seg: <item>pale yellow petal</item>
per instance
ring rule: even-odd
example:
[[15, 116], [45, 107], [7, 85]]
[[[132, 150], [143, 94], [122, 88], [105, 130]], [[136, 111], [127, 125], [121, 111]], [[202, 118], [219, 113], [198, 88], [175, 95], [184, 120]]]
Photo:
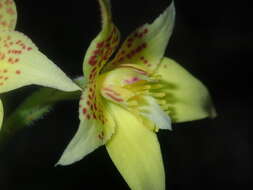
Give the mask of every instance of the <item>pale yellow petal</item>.
[[206, 89], [205, 85], [192, 75], [181, 66], [174, 61], [168, 58], [164, 58], [161, 64], [156, 73], [162, 77], [162, 81], [161, 85], [163, 85], [162, 91], [167, 94], [166, 98], [167, 104], [163, 105], [174, 122], [182, 122], [189, 121], [206, 118], [207, 117], [211, 117], [211, 118], [216, 116], [216, 112], [211, 100], [211, 98], [207, 88]]
[[16, 25], [17, 18], [17, 14], [15, 2], [12, 0], [0, 0], [0, 30], [8, 29], [9, 30], [14, 30]]
[[156, 69], [164, 55], [167, 45], [173, 30], [175, 17], [175, 9], [173, 1], [172, 3], [158, 18], [154, 20], [154, 22], [150, 24], [146, 24], [139, 28], [131, 34], [129, 36], [125, 41], [113, 60], [105, 67], [109, 70], [121, 64], [133, 64], [143, 66], [151, 72]]
[[111, 137], [114, 132], [114, 122], [110, 115], [108, 114], [106, 104], [104, 104], [100, 98], [94, 91], [90, 91], [88, 87], [82, 96], [80, 101], [79, 108], [79, 114], [80, 124], [78, 130], [75, 135], [70, 142], [64, 152], [57, 164], [64, 165], [71, 164], [80, 160], [88, 154], [90, 153], [100, 146], [105, 144]]
[[99, 129], [101, 129], [101, 126], [97, 126], [97, 123], [93, 121], [87, 120], [85, 120], [80, 123], [78, 130], [64, 151], [60, 159], [57, 163], [56, 165], [68, 165], [76, 162], [80, 160], [88, 154], [90, 153], [100, 146], [104, 144], [103, 143], [98, 137], [99, 133], [100, 133]]
[[0, 33], [0, 93], [6, 92], [26, 85], [35, 84], [54, 88], [65, 91], [73, 91], [81, 89], [59, 69], [57, 66], [38, 50], [38, 48], [34, 45], [30, 39], [23, 34], [15, 31], [10, 32], [6, 31]]
[[115, 133], [110, 140], [106, 145], [107, 150], [112, 160], [119, 171], [132, 190], [165, 190], [165, 176], [162, 157], [161, 155], [159, 143], [155, 133], [143, 126], [141, 121], [136, 118], [133, 114], [114, 104], [110, 104], [111, 111], [113, 115], [116, 122], [117, 127]]

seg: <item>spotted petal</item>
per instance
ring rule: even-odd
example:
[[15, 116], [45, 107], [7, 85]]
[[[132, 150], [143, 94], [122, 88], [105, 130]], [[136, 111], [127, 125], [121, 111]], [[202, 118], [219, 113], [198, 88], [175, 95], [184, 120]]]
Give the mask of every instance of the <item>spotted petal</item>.
[[160, 61], [164, 54], [165, 50], [173, 29], [175, 16], [175, 12], [174, 3], [173, 3], [151, 24], [146, 24], [139, 28], [130, 35], [123, 44], [113, 60], [108, 64], [109, 69], [114, 67], [120, 64], [137, 64], [146, 67], [150, 72], [154, 70], [160, 62]]
[[89, 86], [82, 96], [80, 103], [79, 114], [80, 124], [78, 130], [73, 138], [65, 150], [63, 154], [57, 164], [64, 165], [68, 165], [80, 160], [88, 154], [93, 151], [100, 146], [105, 144], [111, 137], [114, 132], [114, 122], [110, 116], [107, 111], [107, 105], [103, 101], [100, 96], [93, 91]]
[[80, 88], [70, 80], [59, 68], [44, 55], [37, 48], [30, 39], [21, 33], [13, 31], [12, 32], [6, 31], [2, 31], [0, 34], [0, 93], [8, 91], [24, 86], [28, 85], [33, 84], [41, 85], [54, 88], [65, 91], [74, 91]]
[[1, 129], [3, 119], [4, 111], [3, 112], [3, 107], [1, 99], [0, 100], [0, 131]]
[[102, 29], [100, 33], [98, 35], [91, 43], [86, 53], [84, 60], [83, 67], [84, 71], [84, 75], [88, 81], [94, 81], [98, 75], [98, 74], [107, 61], [113, 53], [117, 46], [119, 42], [120, 35], [118, 30], [115, 26], [112, 21], [111, 15], [110, 2], [109, 0], [99, 0], [102, 16]]
[[197, 79], [173, 60], [164, 57], [161, 64], [158, 69], [156, 74], [161, 75], [162, 79], [161, 85], [163, 86], [162, 91], [167, 94], [166, 99], [166, 103], [165, 108], [174, 122], [182, 122], [195, 120], [204, 118], [209, 117], [215, 117], [216, 113], [214, 108], [208, 91], [206, 87]]
[[142, 121], [138, 120], [134, 115], [126, 110], [115, 104], [110, 104], [111, 109], [111, 113], [112, 113], [116, 122], [117, 127], [115, 133], [110, 140], [106, 145], [107, 150], [112, 160], [119, 171], [132, 190], [165, 190], [165, 176], [164, 172], [162, 156], [161, 155], [159, 143], [157, 139], [156, 134], [142, 125]]
[[13, 30], [15, 29], [17, 18], [17, 13], [15, 4], [13, 0], [0, 0], [0, 30], [6, 29]]

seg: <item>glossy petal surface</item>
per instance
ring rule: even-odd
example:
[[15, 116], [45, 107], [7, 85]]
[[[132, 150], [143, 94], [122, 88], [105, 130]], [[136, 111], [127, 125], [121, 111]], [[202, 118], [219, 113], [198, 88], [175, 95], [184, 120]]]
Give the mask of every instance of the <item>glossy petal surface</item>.
[[83, 65], [84, 75], [89, 82], [93, 82], [96, 78], [101, 70], [115, 50], [119, 42], [120, 35], [118, 30], [114, 24], [113, 24], [111, 16], [110, 1], [106, 0], [99, 0], [100, 7], [102, 16], [102, 29], [100, 33], [98, 35], [91, 43], [87, 51], [85, 56]]
[[164, 58], [156, 73], [162, 76], [161, 85], [163, 86], [162, 91], [167, 93], [166, 100], [167, 111], [170, 116], [174, 122], [182, 122], [195, 120], [204, 118], [209, 117], [215, 117], [216, 113], [214, 108], [208, 91], [206, 87], [197, 79], [187, 71], [181, 66], [174, 61], [168, 58]]
[[160, 150], [160, 146], [155, 133], [143, 126], [141, 121], [136, 118], [133, 114], [118, 106], [114, 104], [110, 104], [111, 111], [113, 115], [116, 122], [117, 127], [115, 133], [110, 140], [106, 145], [107, 150], [112, 160], [117, 168], [132, 190], [165, 190], [165, 177], [162, 158]]
[[65, 91], [70, 91], [79, 90], [80, 88], [75, 84], [52, 62], [44, 55], [39, 51], [37, 47], [33, 44], [31, 40], [23, 34], [15, 31], [2, 31], [0, 34], [0, 93], [6, 92], [20, 87], [28, 85], [33, 84], [41, 85], [54, 88]]
[[113, 60], [109, 64], [107, 69], [111, 69], [120, 64], [137, 64], [146, 67], [150, 72], [154, 70], [159, 65], [160, 61], [163, 56], [168, 42], [173, 30], [175, 15], [175, 10], [173, 2], [152, 24], [146, 24], [139, 28], [130, 35], [123, 44]]
[[17, 17], [17, 13], [15, 4], [13, 0], [0, 0], [0, 30], [4, 30], [6, 29], [10, 30], [14, 30], [16, 25]]

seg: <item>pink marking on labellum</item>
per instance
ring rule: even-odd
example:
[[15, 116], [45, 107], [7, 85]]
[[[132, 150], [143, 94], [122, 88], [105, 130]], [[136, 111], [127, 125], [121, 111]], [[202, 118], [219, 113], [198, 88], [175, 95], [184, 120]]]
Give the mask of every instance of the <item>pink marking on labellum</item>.
[[132, 84], [140, 80], [138, 77], [133, 77], [130, 79], [124, 80], [124, 82], [128, 84]]
[[121, 65], [118, 67], [125, 68], [132, 68], [133, 69], [140, 74], [145, 75], [149, 74], [145, 71], [141, 69], [137, 68], [133, 66], [127, 65]]
[[105, 94], [114, 100], [118, 102], [122, 102], [124, 100], [121, 98], [119, 98], [115, 96], [112, 94], [106, 92]]

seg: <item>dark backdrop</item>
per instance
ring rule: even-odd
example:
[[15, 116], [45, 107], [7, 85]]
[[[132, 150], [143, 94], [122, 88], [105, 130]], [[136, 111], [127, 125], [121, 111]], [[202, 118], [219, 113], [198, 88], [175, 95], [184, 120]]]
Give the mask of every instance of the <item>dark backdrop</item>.
[[[175, 124], [172, 132], [160, 131], [158, 135], [162, 149], [166, 169], [167, 189], [185, 189], [201, 187], [205, 189], [225, 189], [233, 187], [240, 189], [251, 189], [245, 185], [252, 185], [252, 164], [251, 149], [249, 141], [252, 115], [252, 98], [250, 77], [252, 60], [253, 39], [252, 18], [252, 7], [248, 1], [231, 1], [175, 0], [175, 4], [177, 13], [175, 29], [167, 50], [166, 55], [175, 59], [206, 84], [209, 88], [219, 115], [214, 121], [208, 119], [180, 124]], [[65, 167], [52, 167], [77, 129], [78, 123], [77, 101], [58, 104], [52, 112], [43, 120], [38, 121], [33, 125], [15, 136], [0, 153], [0, 190], [33, 189], [69, 189], [129, 189], [110, 160], [103, 146], [78, 163]], [[28, 0], [16, 0], [19, 15], [17, 30], [21, 31], [30, 36], [40, 49], [69, 75], [73, 77], [81, 75], [82, 60], [89, 43], [99, 31], [100, 27], [99, 9], [95, 0], [76, 1]], [[115, 22], [122, 32], [122, 39], [139, 25], [152, 20], [162, 12], [169, 3], [169, 0], [134, 0], [120, 1], [112, 0], [112, 7]], [[7, 113], [32, 90], [37, 87], [28, 87], [8, 94], [9, 99], [12, 98], [12, 106], [7, 107]]]

